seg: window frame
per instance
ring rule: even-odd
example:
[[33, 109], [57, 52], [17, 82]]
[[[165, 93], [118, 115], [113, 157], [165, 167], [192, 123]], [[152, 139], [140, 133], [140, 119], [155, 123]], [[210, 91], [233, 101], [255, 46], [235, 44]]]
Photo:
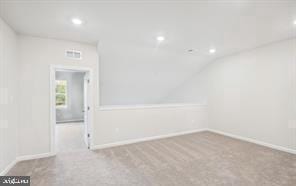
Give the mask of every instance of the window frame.
[[[55, 103], [56, 103], [55, 105], [57, 109], [64, 109], [68, 108], [68, 90], [67, 92], [68, 86], [68, 81], [66, 80], [56, 80], [55, 83]], [[65, 99], [65, 104], [63, 105], [57, 105], [57, 95], [64, 95]], [[57, 87], [62, 81], [65, 85], [64, 84], [65, 88], [65, 92], [63, 93], [58, 93], [57, 91]]]

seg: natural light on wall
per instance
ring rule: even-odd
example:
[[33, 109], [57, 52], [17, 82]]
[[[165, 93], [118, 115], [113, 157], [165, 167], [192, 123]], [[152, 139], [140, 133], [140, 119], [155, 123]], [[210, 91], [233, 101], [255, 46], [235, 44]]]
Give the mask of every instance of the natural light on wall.
[[176, 52], [176, 43], [172, 43], [176, 39], [160, 32], [160, 34], [156, 33], [147, 39], [151, 43], [130, 43], [124, 39], [115, 41], [111, 40], [105, 41], [103, 37], [98, 44], [98, 49], [100, 57], [99, 66], [100, 84], [100, 105], [103, 106], [132, 106], [174, 104], [203, 104], [207, 101], [204, 99], [193, 102], [190, 100], [181, 100], [171, 99], [176, 89], [180, 87], [197, 72], [204, 63], [199, 61], [209, 60], [215, 58], [217, 53], [219, 53], [218, 49], [212, 45], [208, 45], [202, 48], [198, 47], [191, 48], [183, 47]]

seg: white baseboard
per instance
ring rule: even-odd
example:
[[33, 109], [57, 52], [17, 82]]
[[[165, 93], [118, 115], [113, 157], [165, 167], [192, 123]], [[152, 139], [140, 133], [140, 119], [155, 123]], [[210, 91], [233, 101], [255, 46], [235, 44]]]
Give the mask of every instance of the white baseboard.
[[21, 161], [30, 160], [43, 158], [50, 157], [55, 155], [57, 154], [53, 153], [49, 152], [50, 153], [45, 153], [33, 155], [30, 155], [20, 156], [16, 158], [17, 162]]
[[[90, 150], [94, 150], [108, 148], [118, 146], [131, 144], [160, 139], [171, 137], [184, 135], [194, 133], [206, 131], [212, 132], [226, 136], [237, 139], [245, 141], [270, 148], [293, 154], [296, 154], [296, 150], [264, 142], [250, 138], [240, 136], [224, 132], [217, 130], [206, 128], [202, 128], [204, 129], [199, 129], [187, 131], [179, 132], [168, 134], [149, 137], [144, 138], [134, 139], [122, 141], [111, 143], [91, 146]], [[21, 156], [17, 157], [16, 160], [12, 161], [0, 174], [0, 176], [2, 176], [8, 173], [11, 168], [17, 163], [21, 161], [36, 159], [44, 158], [54, 156], [56, 155], [56, 153], [48, 152], [50, 153], [45, 153], [33, 155], [29, 155]]]
[[154, 140], [159, 139], [160, 139], [177, 136], [194, 133], [206, 131], [208, 129], [202, 128], [204, 129], [199, 129], [187, 131], [178, 132], [162, 135], [155, 136], [142, 138], [127, 140], [116, 142], [99, 145], [95, 145], [90, 147], [91, 150], [94, 150], [108, 148], [118, 146], [126, 145], [130, 144], [137, 143]]
[[259, 145], [267, 147], [289, 153], [294, 154], [296, 154], [296, 150], [268, 143], [253, 139], [236, 135], [224, 132], [217, 130], [207, 128], [203, 128], [203, 129], [192, 130], [190, 131], [180, 132], [163, 135], [149, 137], [137, 139], [134, 139], [122, 141], [111, 143], [99, 145], [92, 146], [90, 149], [93, 150], [101, 149], [119, 146], [148, 141], [165, 138], [177, 136], [194, 133], [199, 132], [207, 131], [212, 132], [226, 136], [245, 141]]
[[17, 160], [13, 160], [0, 174], [0, 176], [5, 176], [10, 170], [10, 169], [14, 167], [18, 161]]
[[207, 131], [213, 132], [219, 134], [233, 138], [245, 141], [259, 145], [271, 148], [277, 150], [293, 154], [296, 154], [296, 150], [284, 147], [277, 145], [275, 145], [261, 141], [250, 138], [240, 136], [224, 132], [217, 130], [211, 129], [207, 129]]
[[11, 169], [12, 168], [19, 162], [21, 161], [30, 160], [43, 158], [50, 157], [56, 155], [55, 153], [41, 153], [43, 154], [29, 155], [15, 157], [17, 158], [11, 162], [0, 174], [0, 176], [3, 176], [7, 174]]

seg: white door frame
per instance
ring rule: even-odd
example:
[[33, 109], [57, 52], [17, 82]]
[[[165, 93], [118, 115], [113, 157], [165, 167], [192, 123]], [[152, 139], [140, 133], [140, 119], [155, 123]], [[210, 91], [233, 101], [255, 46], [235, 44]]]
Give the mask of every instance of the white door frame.
[[50, 138], [51, 138], [50, 142], [51, 154], [56, 154], [56, 141], [55, 137], [56, 129], [55, 130], [56, 124], [56, 120], [55, 91], [55, 74], [57, 70], [67, 70], [81, 72], [88, 72], [89, 74], [89, 81], [90, 79], [89, 88], [89, 108], [90, 106], [89, 115], [89, 119], [87, 125], [90, 136], [89, 139], [89, 146], [90, 150], [93, 145], [93, 119], [94, 119], [93, 115], [94, 111], [93, 100], [92, 101], [93, 95], [93, 70], [90, 68], [77, 66], [57, 65], [50, 65]]

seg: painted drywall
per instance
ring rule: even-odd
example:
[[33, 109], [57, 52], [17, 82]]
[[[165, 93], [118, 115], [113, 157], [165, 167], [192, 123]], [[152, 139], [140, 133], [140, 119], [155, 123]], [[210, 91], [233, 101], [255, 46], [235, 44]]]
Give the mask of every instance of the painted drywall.
[[0, 150], [0, 173], [15, 160], [17, 152], [17, 138], [18, 116], [18, 109], [19, 75], [18, 77], [19, 71], [18, 51], [17, 42], [18, 39], [16, 34], [0, 17]]
[[75, 72], [57, 71], [56, 74], [56, 80], [66, 80], [67, 82], [67, 107], [59, 108], [56, 109], [56, 120], [58, 123], [65, 122], [82, 121], [84, 120], [83, 109], [83, 101], [84, 97], [83, 96], [84, 92], [83, 86], [84, 88], [84, 77], [85, 73], [79, 72]]
[[187, 103], [204, 104], [208, 105], [208, 90], [209, 86], [208, 77], [207, 75], [208, 71], [204, 70], [200, 70], [187, 79], [174, 89], [161, 99], [161, 103], [168, 103], [172, 104], [180, 102]]
[[115, 108], [106, 107], [99, 111], [97, 117], [98, 125], [96, 126], [94, 146], [101, 146], [124, 141], [137, 141], [137, 140], [176, 133], [180, 133], [188, 131], [194, 131], [207, 128], [207, 114], [206, 105], [180, 105], [176, 106], [170, 105], [155, 105], [150, 107], [123, 107]]
[[174, 51], [170, 50], [170, 40], [159, 43], [140, 44], [122, 40], [110, 41], [100, 40], [99, 46], [100, 58], [100, 95], [101, 105], [134, 105], [159, 104], [162, 100], [162, 98], [174, 89], [177, 85], [181, 83], [191, 75], [194, 70], [204, 64], [204, 62], [195, 62], [205, 55], [190, 54], [185, 51]]
[[[196, 0], [150, 1], [146, 0], [139, 2], [135, 0], [116, 1], [116, 3], [97, 0], [80, 1], [74, 4], [71, 0], [57, 1], [43, 0], [41, 4], [36, 0], [29, 2], [0, 0], [0, 14], [6, 21], [11, 23], [18, 32], [44, 37], [70, 40], [93, 43], [99, 41], [101, 64], [100, 78], [101, 104], [108, 105], [157, 104], [173, 89], [181, 83], [205, 62], [209, 62], [218, 57], [264, 44], [290, 37], [293, 32], [293, 19], [295, 19], [296, 5], [296, 0]], [[70, 21], [71, 17], [76, 15], [82, 19], [84, 23], [79, 27], [73, 26]], [[212, 47], [217, 47], [216, 55], [209, 55], [208, 50]], [[160, 35], [166, 37], [163, 42], [159, 43], [156, 38]], [[194, 48], [194, 52], [187, 51]]]
[[[182, 132], [201, 129], [205, 127], [207, 123], [206, 106], [197, 106], [183, 105], [176, 107], [166, 106], [162, 108], [140, 108], [101, 110], [99, 106], [98, 69], [98, 54], [96, 46], [58, 40], [41, 38], [26, 36], [20, 36], [20, 48], [21, 70], [20, 76], [21, 78], [21, 101], [20, 110], [21, 108], [20, 118], [22, 122], [19, 135], [19, 156], [34, 155], [50, 152], [50, 131], [51, 127], [50, 120], [50, 92], [49, 88], [50, 76], [50, 64], [87, 67], [93, 70], [93, 79], [91, 83], [93, 87], [90, 107], [95, 117], [91, 118], [92, 126], [92, 146], [96, 146], [128, 140], [134, 140], [161, 135], [165, 135], [176, 132]], [[82, 61], [66, 59], [64, 53], [66, 49], [73, 49], [82, 51]]]
[[[289, 37], [294, 32], [291, 28], [295, 13], [296, 2], [292, 0], [266, 0], [259, 3], [254, 0], [226, 0], [216, 1], [198, 0], [182, 1], [177, 0], [161, 2], [155, 0], [140, 2], [133, 0], [110, 3], [103, 1], [80, 1], [74, 4], [71, 0], [63, 1], [45, 1], [41, 3], [34, 1], [26, 2], [1, 0], [0, 13], [19, 32], [43, 37], [56, 38], [94, 43], [99, 40], [99, 45], [101, 61], [100, 82], [101, 105], [123, 105], [146, 104], [157, 104], [173, 89], [189, 76], [205, 62], [210, 62], [215, 58], [256, 46]], [[80, 27], [72, 26], [70, 19], [75, 15], [80, 16], [84, 23]], [[208, 50], [212, 47], [216, 47], [218, 52], [214, 55], [209, 55]], [[156, 39], [160, 35], [166, 39], [160, 43]], [[188, 52], [189, 49], [195, 49], [194, 52]]]
[[[12, 25], [19, 32], [43, 37], [56, 38], [94, 43], [99, 40], [99, 46], [101, 61], [100, 82], [101, 105], [119, 105], [152, 104], [164, 103], [163, 98], [205, 63], [219, 57], [267, 43], [288, 38], [294, 32], [292, 28], [295, 17], [296, 0], [276, 0], [269, 3], [252, 1], [215, 1], [214, 3], [206, 1], [186, 2], [164, 2], [160, 3], [156, 1], [139, 3], [135, 1], [127, 3], [123, 2], [109, 3], [97, 1], [74, 3], [70, 1], [45, 1], [41, 3], [36, 2], [8, 1], [1, 0], [0, 15]], [[84, 23], [80, 28], [72, 25], [70, 19], [72, 15], [80, 15]], [[217, 48], [215, 55], [211, 55], [207, 52], [212, 46]], [[166, 39], [159, 43], [156, 38], [160, 35]], [[194, 48], [193, 52], [187, 51]]]
[[[98, 77], [98, 58], [96, 46], [92, 45], [70, 42], [59, 40], [40, 38], [21, 35], [19, 41], [21, 66], [20, 68], [21, 88], [20, 92], [21, 98], [20, 111], [20, 119], [22, 123], [19, 128], [19, 156], [28, 155], [32, 155], [50, 152], [50, 131], [52, 126], [50, 124], [50, 65], [52, 64], [85, 67], [93, 69], [94, 77]], [[65, 51], [70, 49], [78, 50], [82, 52], [82, 60], [76, 60], [65, 58]], [[93, 84], [95, 92], [93, 100], [90, 106], [93, 107], [97, 102], [98, 93], [97, 88], [97, 78], [95, 78]], [[93, 123], [92, 118], [90, 119]]]
[[275, 43], [220, 59], [211, 63], [193, 77], [184, 83], [173, 93], [167, 96], [167, 100], [171, 102], [184, 102], [188, 101], [195, 102], [203, 101], [208, 103], [209, 127], [212, 129], [240, 136], [245, 137], [291, 149], [296, 149], [296, 39], [291, 39]]

